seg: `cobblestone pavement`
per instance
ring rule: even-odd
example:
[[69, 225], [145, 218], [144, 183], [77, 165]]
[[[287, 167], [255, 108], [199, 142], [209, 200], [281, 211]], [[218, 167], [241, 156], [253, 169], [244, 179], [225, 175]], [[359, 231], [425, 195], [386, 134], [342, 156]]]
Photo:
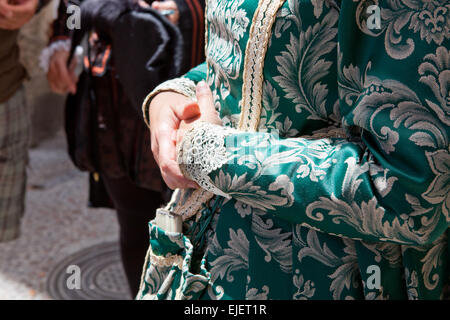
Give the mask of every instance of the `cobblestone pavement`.
[[[30, 161], [28, 173], [26, 212], [22, 222], [22, 234], [20, 238], [14, 241], [0, 244], [0, 299], [52, 299], [46, 288], [49, 275], [65, 259], [87, 248], [107, 243], [116, 243], [118, 238], [118, 227], [115, 212], [105, 209], [91, 209], [86, 207], [88, 187], [86, 174], [79, 171], [72, 165], [66, 153], [65, 139], [61, 131], [57, 136], [43, 142], [37, 148], [30, 150]], [[115, 268], [108, 268], [114, 272], [124, 272]]]

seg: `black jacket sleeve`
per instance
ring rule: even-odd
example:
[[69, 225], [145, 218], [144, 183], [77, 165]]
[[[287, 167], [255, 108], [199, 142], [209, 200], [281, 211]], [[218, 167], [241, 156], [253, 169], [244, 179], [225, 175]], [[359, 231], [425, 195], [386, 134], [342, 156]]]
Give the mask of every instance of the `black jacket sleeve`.
[[71, 35], [70, 30], [66, 27], [66, 22], [68, 18], [67, 10], [68, 4], [68, 0], [60, 0], [59, 5], [57, 11], [57, 16], [55, 20], [53, 21], [52, 26], [52, 34], [50, 38], [50, 43], [59, 40], [65, 39], [69, 39]]
[[184, 68], [183, 73], [203, 62], [205, 58], [204, 52], [205, 44], [205, 21], [204, 17], [205, 5], [205, 0], [174, 0], [177, 4], [180, 15], [178, 26], [183, 36], [185, 57], [183, 63]]

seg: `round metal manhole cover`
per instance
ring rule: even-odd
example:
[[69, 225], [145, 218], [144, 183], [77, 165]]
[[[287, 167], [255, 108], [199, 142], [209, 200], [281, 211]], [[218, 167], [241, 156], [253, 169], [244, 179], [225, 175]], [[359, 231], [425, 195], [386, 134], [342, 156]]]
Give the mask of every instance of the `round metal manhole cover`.
[[119, 245], [115, 242], [110, 243], [104, 243], [84, 249], [66, 258], [62, 261], [51, 271], [47, 280], [47, 291], [52, 298], [58, 300], [120, 300], [131, 299], [125, 274], [122, 266]]

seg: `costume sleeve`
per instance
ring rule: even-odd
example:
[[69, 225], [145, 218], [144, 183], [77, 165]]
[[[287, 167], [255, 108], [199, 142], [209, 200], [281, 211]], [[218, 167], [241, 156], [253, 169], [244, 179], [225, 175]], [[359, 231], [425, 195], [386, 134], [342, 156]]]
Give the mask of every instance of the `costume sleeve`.
[[339, 105], [341, 121], [349, 135], [330, 134], [326, 137], [310, 137], [284, 138], [272, 133], [244, 132], [200, 122], [186, 134], [180, 146], [178, 156], [182, 171], [206, 190], [237, 200], [236, 204], [266, 211], [276, 219], [283, 219], [295, 224], [301, 224], [325, 233], [357, 239], [415, 245], [422, 245], [430, 243], [446, 232], [450, 224], [450, 150], [449, 143], [450, 109], [449, 105], [450, 43], [442, 30], [441, 36], [432, 34], [433, 30], [414, 30], [397, 22], [404, 18], [394, 14], [402, 14], [401, 7], [382, 8], [383, 26], [377, 33], [368, 30], [366, 25], [359, 25], [362, 2], [343, 1], [339, 12], [338, 43], [338, 67]]

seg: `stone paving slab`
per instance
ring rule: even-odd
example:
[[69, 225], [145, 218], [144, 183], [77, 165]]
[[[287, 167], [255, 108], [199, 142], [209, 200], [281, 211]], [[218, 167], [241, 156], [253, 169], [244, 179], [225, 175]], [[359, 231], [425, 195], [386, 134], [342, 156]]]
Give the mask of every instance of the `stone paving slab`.
[[59, 262], [71, 255], [83, 249], [99, 244], [118, 240], [118, 227], [115, 212], [107, 209], [93, 209], [87, 208], [88, 187], [87, 174], [79, 171], [74, 167], [67, 156], [64, 136], [61, 131], [57, 136], [41, 144], [35, 149], [30, 150], [30, 158], [26, 206], [26, 212], [22, 222], [22, 234], [20, 238], [14, 241], [0, 244], [0, 299], [52, 299], [46, 291], [46, 283], [49, 272], [55, 268]]

